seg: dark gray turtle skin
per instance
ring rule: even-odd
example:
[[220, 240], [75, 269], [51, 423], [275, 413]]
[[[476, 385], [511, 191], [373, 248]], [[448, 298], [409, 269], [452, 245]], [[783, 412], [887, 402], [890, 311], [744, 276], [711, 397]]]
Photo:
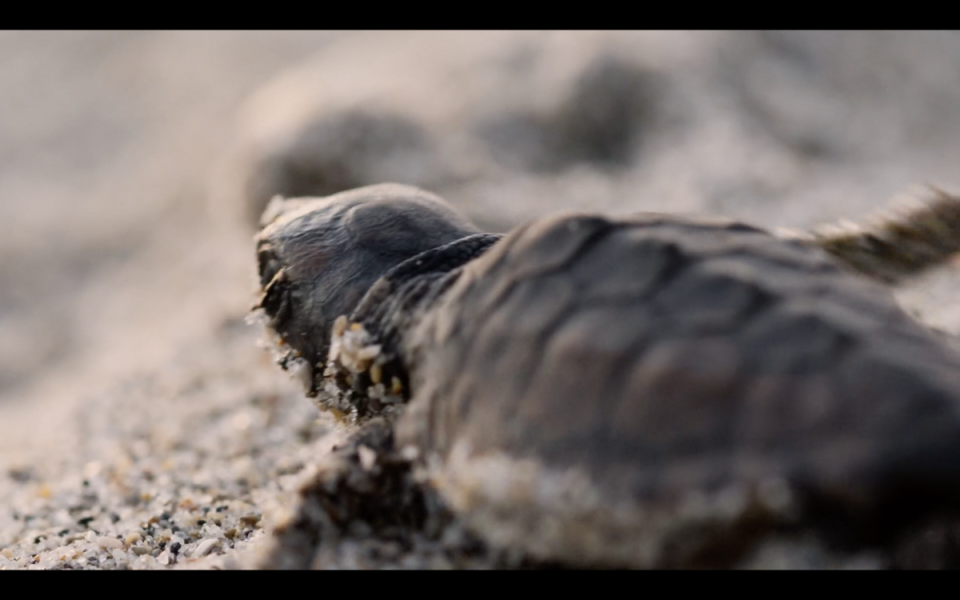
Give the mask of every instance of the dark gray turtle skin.
[[395, 422], [395, 446], [466, 526], [493, 547], [513, 549], [535, 559], [573, 566], [672, 567], [739, 565], [770, 540], [786, 535], [813, 535], [838, 548], [889, 547], [905, 529], [960, 506], [960, 357], [900, 309], [886, 288], [841, 268], [824, 251], [801, 240], [788, 240], [739, 222], [651, 214], [618, 218], [573, 213], [533, 222], [504, 236], [483, 235], [438, 198], [414, 188], [387, 185], [271, 205], [258, 241], [264, 309], [285, 350], [284, 365], [300, 361], [308, 393], [333, 410], [362, 422], [378, 413]]

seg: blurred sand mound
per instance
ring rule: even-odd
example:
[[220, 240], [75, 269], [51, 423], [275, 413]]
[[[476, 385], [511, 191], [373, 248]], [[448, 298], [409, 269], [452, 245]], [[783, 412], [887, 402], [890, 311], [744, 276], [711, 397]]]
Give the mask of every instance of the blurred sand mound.
[[433, 190], [466, 208], [476, 219], [504, 228], [561, 207], [626, 212], [644, 209], [727, 213], [772, 225], [807, 225], [818, 219], [860, 214], [916, 179], [950, 180], [949, 150], [955, 143], [958, 76], [943, 57], [960, 54], [960, 36], [930, 33], [684, 33], [680, 32], [526, 33], [437, 33], [427, 35], [389, 34], [358, 35], [277, 76], [246, 103], [238, 130], [235, 175], [224, 198], [246, 197], [246, 218], [253, 223], [271, 195], [320, 195], [382, 181], [409, 183]]

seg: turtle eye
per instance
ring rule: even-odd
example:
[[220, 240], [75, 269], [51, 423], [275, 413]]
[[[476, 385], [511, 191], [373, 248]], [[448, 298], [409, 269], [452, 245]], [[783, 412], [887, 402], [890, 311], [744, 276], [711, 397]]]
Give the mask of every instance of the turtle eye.
[[278, 327], [278, 331], [282, 328], [282, 324], [289, 320], [292, 315], [292, 310], [290, 296], [290, 287], [289, 283], [286, 279], [284, 270], [281, 268], [264, 288], [262, 298], [257, 308], [263, 308], [274, 324]]
[[259, 244], [257, 252], [258, 263], [261, 287], [264, 288], [271, 282], [282, 267], [281, 263], [272, 245], [268, 242], [264, 241]]

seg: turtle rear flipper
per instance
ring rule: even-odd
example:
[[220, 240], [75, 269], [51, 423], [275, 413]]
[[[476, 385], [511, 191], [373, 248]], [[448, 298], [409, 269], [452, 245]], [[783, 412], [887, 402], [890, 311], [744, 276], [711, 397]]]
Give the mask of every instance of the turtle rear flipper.
[[902, 199], [900, 203], [860, 225], [845, 221], [820, 227], [809, 233], [791, 233], [797, 237], [822, 248], [840, 263], [861, 274], [888, 284], [899, 284], [911, 277], [943, 264], [960, 252], [960, 197], [931, 186], [926, 189]]

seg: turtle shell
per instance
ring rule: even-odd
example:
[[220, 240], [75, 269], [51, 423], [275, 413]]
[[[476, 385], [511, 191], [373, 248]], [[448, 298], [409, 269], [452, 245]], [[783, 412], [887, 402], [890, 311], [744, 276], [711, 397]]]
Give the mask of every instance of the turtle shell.
[[495, 544], [570, 563], [642, 566], [734, 564], [763, 531], [811, 524], [843, 543], [870, 542], [929, 510], [946, 506], [960, 497], [960, 359], [938, 339], [901, 310], [887, 289], [841, 270], [821, 250], [735, 222], [648, 215], [619, 219], [569, 214], [539, 221], [513, 232], [465, 267], [458, 281], [406, 339], [407, 355], [419, 357], [411, 372], [412, 401], [398, 425], [398, 443], [417, 447], [425, 457], [430, 479], [468, 524]]

